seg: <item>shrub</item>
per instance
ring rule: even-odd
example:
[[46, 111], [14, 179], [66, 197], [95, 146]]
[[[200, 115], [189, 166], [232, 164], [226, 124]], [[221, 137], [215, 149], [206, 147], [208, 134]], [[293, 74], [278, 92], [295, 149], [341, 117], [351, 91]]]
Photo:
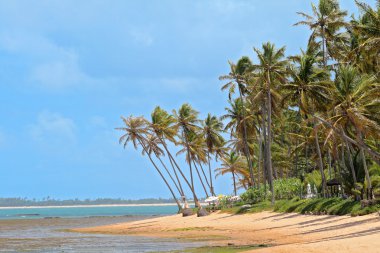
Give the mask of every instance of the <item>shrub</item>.
[[255, 203], [261, 202], [267, 199], [271, 196], [271, 193], [268, 186], [266, 188], [264, 185], [260, 185], [260, 187], [256, 188], [251, 188], [241, 195], [241, 197], [244, 202], [252, 204]]
[[299, 178], [284, 178], [282, 179], [278, 179], [274, 181], [274, 186], [275, 198], [278, 199], [291, 199], [293, 198], [301, 195], [302, 188], [302, 184]]
[[[295, 197], [299, 197], [302, 189], [302, 184], [300, 180], [296, 178], [289, 178], [285, 179], [278, 179], [274, 181], [274, 191], [276, 199], [291, 199]], [[251, 188], [241, 195], [241, 197], [244, 202], [252, 204], [271, 199], [271, 193], [269, 190], [269, 186], [265, 187], [262, 183], [259, 188]]]

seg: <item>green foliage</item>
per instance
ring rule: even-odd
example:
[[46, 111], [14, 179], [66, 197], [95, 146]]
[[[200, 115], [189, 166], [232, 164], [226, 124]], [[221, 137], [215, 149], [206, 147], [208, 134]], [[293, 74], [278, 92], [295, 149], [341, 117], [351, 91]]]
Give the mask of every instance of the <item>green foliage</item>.
[[273, 207], [270, 202], [266, 201], [254, 204], [248, 209], [237, 207], [222, 209], [222, 212], [237, 214], [250, 213], [254, 213], [264, 211], [273, 211], [283, 213], [295, 213], [306, 214], [321, 215], [325, 214], [334, 215], [342, 215], [361, 216], [380, 211], [380, 202], [374, 205], [362, 208], [360, 202], [351, 199], [331, 198], [302, 199], [297, 197], [290, 200], [278, 200]]
[[320, 198], [316, 199], [293, 199], [289, 201], [279, 201], [275, 204], [274, 211], [281, 212], [295, 212], [303, 214], [313, 214], [318, 215], [322, 214], [339, 215], [345, 215], [349, 214], [352, 216], [358, 216], [376, 212], [376, 211], [380, 210], [380, 206], [379, 204], [363, 208], [361, 208], [360, 202], [349, 199], [344, 200], [340, 198]]
[[249, 189], [241, 195], [242, 200], [247, 203], [251, 204], [261, 202], [268, 199], [271, 193], [269, 190], [269, 187], [265, 187], [264, 185], [261, 185], [257, 188], [251, 188]]
[[251, 213], [255, 213], [264, 211], [268, 211], [273, 210], [273, 208], [270, 201], [264, 201], [254, 204], [252, 204], [250, 208], [244, 208], [237, 206], [230, 208], [225, 208], [221, 210], [222, 212], [236, 214]]
[[[300, 195], [302, 187], [302, 184], [299, 178], [282, 178], [274, 180], [274, 185], [275, 199], [290, 199]], [[271, 193], [269, 190], [269, 186], [265, 187], [262, 183], [259, 188], [251, 188], [241, 195], [242, 200], [249, 204], [261, 202], [267, 200], [271, 198]]]
[[274, 185], [275, 197], [277, 199], [289, 199], [293, 198], [297, 196], [300, 196], [302, 188], [302, 184], [299, 178], [281, 178], [274, 181]]

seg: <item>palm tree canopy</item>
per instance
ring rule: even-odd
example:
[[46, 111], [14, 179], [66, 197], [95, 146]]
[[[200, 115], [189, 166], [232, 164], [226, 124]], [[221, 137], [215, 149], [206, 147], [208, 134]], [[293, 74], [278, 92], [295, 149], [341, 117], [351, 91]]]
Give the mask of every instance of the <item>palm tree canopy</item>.
[[143, 140], [142, 136], [148, 133], [147, 124], [146, 120], [142, 117], [133, 117], [131, 116], [127, 118], [121, 117], [125, 125], [124, 127], [116, 128], [118, 130], [125, 132], [119, 139], [119, 143], [124, 145], [124, 149], [130, 141], [131, 142], [132, 142], [134, 147], [137, 148], [138, 144]]
[[220, 160], [222, 160], [221, 167], [215, 169], [216, 174], [215, 175], [216, 177], [228, 173], [233, 173], [236, 175], [240, 175], [249, 178], [249, 174], [248, 169], [247, 171], [248, 166], [245, 159], [241, 156], [237, 155], [235, 152], [231, 152], [231, 153], [225, 156]]
[[336, 79], [334, 85], [334, 100], [333, 105], [334, 114], [333, 119], [336, 125], [345, 125], [349, 123], [353, 124], [358, 131], [372, 135], [380, 136], [380, 116], [378, 112], [380, 111], [380, 85], [376, 81], [375, 77], [373, 76], [360, 75], [357, 69], [349, 65], [347, 66], [341, 66], [336, 74]]
[[157, 106], [154, 110], [151, 115], [151, 123], [150, 125], [152, 129], [156, 134], [159, 138], [165, 138], [173, 142], [175, 142], [174, 138], [177, 133], [177, 126], [175, 125], [176, 119], [166, 111]]
[[213, 153], [214, 152], [216, 147], [219, 147], [224, 146], [225, 141], [223, 137], [219, 134], [223, 131], [223, 123], [215, 116], [213, 116], [209, 113], [207, 117], [202, 123], [203, 129], [202, 128], [202, 133], [206, 143], [207, 148], [209, 153]]

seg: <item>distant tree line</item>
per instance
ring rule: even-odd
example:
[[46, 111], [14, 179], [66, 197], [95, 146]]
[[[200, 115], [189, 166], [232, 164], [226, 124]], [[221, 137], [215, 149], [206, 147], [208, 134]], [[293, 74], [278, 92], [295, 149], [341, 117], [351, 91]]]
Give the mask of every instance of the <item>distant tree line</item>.
[[82, 200], [78, 199], [72, 199], [62, 200], [52, 199], [49, 197], [40, 200], [24, 198], [0, 198], [0, 207], [9, 207], [32, 206], [57, 206], [80, 205], [100, 205], [123, 204], [152, 204], [171, 203], [175, 203], [173, 199], [153, 198], [149, 198], [134, 200], [117, 198], [119, 199], [108, 198], [86, 199]]

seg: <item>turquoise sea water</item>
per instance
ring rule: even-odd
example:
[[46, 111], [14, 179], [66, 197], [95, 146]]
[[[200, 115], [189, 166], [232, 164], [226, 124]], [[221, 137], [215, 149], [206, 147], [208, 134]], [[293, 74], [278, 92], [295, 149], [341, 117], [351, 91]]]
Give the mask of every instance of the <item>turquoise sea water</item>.
[[168, 206], [102, 206], [68, 207], [50, 207], [28, 208], [20, 208], [0, 209], [0, 219], [28, 219], [49, 218], [53, 217], [66, 218], [79, 218], [83, 217], [106, 216], [143, 216], [162, 215], [166, 215], [175, 214], [178, 210], [177, 206], [173, 205]]
[[113, 235], [91, 234], [67, 232], [67, 229], [82, 227], [88, 227], [134, 221], [148, 219], [154, 216], [169, 215], [177, 213], [177, 206], [88, 206], [90, 207], [28, 208], [22, 208], [0, 209], [0, 252], [80, 252], [99, 252], [103, 253], [114, 252], [155, 252], [159, 251], [164, 252], [174, 250], [179, 250], [205, 245], [200, 242], [189, 242], [173, 239], [154, 238], [125, 235]]

